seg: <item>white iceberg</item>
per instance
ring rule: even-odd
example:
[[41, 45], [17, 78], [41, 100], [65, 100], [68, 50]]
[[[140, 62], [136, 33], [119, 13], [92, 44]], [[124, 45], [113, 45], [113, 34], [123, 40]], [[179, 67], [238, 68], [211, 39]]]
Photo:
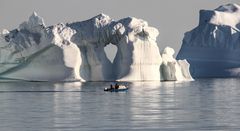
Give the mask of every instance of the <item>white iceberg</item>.
[[[115, 21], [108, 16], [103, 14], [94, 17], [88, 20], [79, 22], [63, 24], [62, 23], [48, 27], [45, 26], [43, 19], [34, 12], [28, 21], [22, 23], [19, 28], [11, 31], [3, 30], [0, 37], [0, 78], [5, 79], [11, 79], [37, 81], [116, 81], [124, 81], [175, 80], [192, 80], [188, 70], [189, 66], [186, 61], [176, 61], [172, 56], [174, 51], [170, 48], [164, 49], [172, 51], [165, 51], [163, 54], [163, 61], [156, 42], [156, 39], [159, 33], [157, 29], [149, 26], [146, 21], [132, 17], [128, 17], [117, 21]], [[117, 46], [117, 53], [112, 64], [107, 57], [104, 48], [109, 44]], [[160, 68], [164, 60], [164, 68]], [[168, 74], [174, 75], [170, 78]], [[178, 64], [173, 64], [175, 62]]]
[[182, 46], [177, 56], [177, 59], [187, 59], [191, 66], [190, 70], [193, 77], [240, 77], [240, 16], [240, 6], [236, 4], [228, 4], [219, 7], [214, 10], [200, 10], [200, 16], [199, 25], [194, 29], [189, 32], [185, 33], [185, 37], [184, 37]]

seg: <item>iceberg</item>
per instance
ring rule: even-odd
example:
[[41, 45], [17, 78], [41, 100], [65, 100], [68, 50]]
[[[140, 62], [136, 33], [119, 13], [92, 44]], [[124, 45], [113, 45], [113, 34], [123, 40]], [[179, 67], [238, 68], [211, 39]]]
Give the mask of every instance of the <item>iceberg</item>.
[[187, 59], [191, 66], [190, 69], [192, 76], [196, 78], [205, 77], [240, 77], [240, 16], [240, 6], [236, 4], [227, 4], [217, 8], [213, 10], [200, 10], [200, 16], [199, 25], [195, 28], [185, 34], [181, 48], [177, 56], [177, 59]]
[[[192, 80], [191, 76], [189, 73], [189, 63], [185, 60], [176, 61], [173, 57], [174, 49], [167, 47], [161, 56], [156, 41], [156, 39], [159, 33], [157, 29], [148, 25], [146, 21], [132, 17], [125, 18], [115, 21], [105, 14], [100, 14], [90, 19], [84, 21], [69, 23], [61, 23], [47, 27], [45, 24], [43, 19], [34, 12], [29, 18], [28, 21], [22, 23], [18, 28], [11, 31], [4, 29], [0, 35], [0, 78], [3, 79], [24, 80], [33, 81], [148, 81], [152, 80], [156, 81], [165, 80], [172, 80], [176, 81], [185, 80]], [[110, 44], [117, 46], [117, 53], [112, 63], [108, 58], [104, 49], [104, 48]], [[162, 63], [164, 66], [162, 69]]]

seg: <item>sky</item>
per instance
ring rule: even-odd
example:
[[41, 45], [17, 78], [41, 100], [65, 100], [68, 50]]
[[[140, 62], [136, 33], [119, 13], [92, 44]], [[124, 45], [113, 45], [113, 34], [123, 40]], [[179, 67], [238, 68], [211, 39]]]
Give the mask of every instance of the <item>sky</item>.
[[[157, 39], [158, 46], [162, 51], [167, 45], [175, 49], [176, 53], [178, 52], [181, 46], [183, 37], [185, 32], [190, 31], [198, 25], [199, 15], [199, 9], [206, 9], [211, 10], [216, 8], [221, 5], [229, 3], [235, 3], [240, 5], [240, 0], [0, 0], [0, 30], [5, 29], [11, 30], [18, 27], [18, 25], [24, 21], [26, 21], [33, 11], [36, 11], [39, 16], [43, 17], [47, 26], [63, 22], [63, 23], [77, 21], [81, 21], [86, 20], [101, 13], [108, 15], [115, 20], [131, 16], [142, 19], [147, 21], [149, 25], [154, 27], [158, 29], [160, 33]], [[114, 51], [110, 51], [110, 55], [114, 55]]]

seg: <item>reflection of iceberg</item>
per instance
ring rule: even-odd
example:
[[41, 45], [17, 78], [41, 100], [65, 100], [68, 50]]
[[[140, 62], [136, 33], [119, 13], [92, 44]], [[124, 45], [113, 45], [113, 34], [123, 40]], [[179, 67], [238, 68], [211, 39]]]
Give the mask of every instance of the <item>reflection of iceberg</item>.
[[158, 126], [159, 123], [156, 122], [156, 120], [163, 119], [159, 114], [161, 114], [162, 113], [160, 107], [163, 104], [158, 104], [162, 101], [161, 96], [162, 96], [160, 91], [162, 87], [160, 82], [149, 81], [147, 82], [135, 82], [131, 83], [130, 88], [129, 97], [130, 95], [129, 99], [131, 106], [129, 106], [127, 107], [131, 110], [130, 111], [128, 115], [130, 117], [131, 121], [130, 121], [132, 126], [136, 127], [139, 126], [144, 122], [144, 125], [152, 125], [150, 126], [154, 128], [154, 127]]
[[[156, 38], [158, 35], [158, 30], [149, 26], [147, 22], [142, 20], [131, 17], [125, 18], [118, 21], [114, 21], [107, 15], [101, 14], [85, 21], [65, 24], [58, 24], [50, 27], [46, 27], [42, 18], [33, 13], [27, 22], [22, 23], [19, 28], [11, 31], [4, 30], [1, 34], [0, 39], [0, 77], [10, 79], [18, 79], [38, 81], [70, 81], [74, 80], [87, 81], [110, 81], [114, 80], [125, 81], [160, 80], [191, 80], [190, 74], [188, 74], [188, 65], [186, 61], [178, 62], [177, 66], [171, 68], [173, 60], [164, 57], [165, 62], [167, 61], [167, 66], [164, 62], [167, 71], [163, 68], [161, 70], [162, 59], [156, 42]], [[104, 48], [107, 44], [112, 44], [118, 47], [116, 56], [112, 64], [107, 57]], [[165, 73], [175, 74], [173, 77], [164, 77]]]
[[187, 59], [191, 66], [191, 72], [194, 77], [240, 77], [240, 50], [239, 52], [240, 46], [240, 6], [236, 4], [228, 4], [219, 7], [214, 10], [200, 10], [200, 16], [199, 25], [194, 29], [186, 33], [184, 38], [182, 46], [177, 58], [183, 59]]

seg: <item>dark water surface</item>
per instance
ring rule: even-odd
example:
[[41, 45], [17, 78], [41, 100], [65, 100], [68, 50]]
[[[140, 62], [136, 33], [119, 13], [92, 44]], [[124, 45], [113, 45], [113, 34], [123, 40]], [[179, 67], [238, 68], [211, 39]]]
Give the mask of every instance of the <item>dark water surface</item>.
[[219, 131], [240, 130], [240, 79], [201, 79], [191, 82], [178, 83], [174, 82], [147, 82], [127, 83], [130, 88], [128, 92], [116, 93], [105, 92], [102, 90], [110, 84], [101, 82], [95, 83], [59, 83], [37, 82], [16, 82], [0, 83], [0, 131], [73, 131], [96, 130], [100, 131], [105, 130], [142, 130], [146, 131], [151, 130], [183, 131], [188, 130], [214, 130]]

